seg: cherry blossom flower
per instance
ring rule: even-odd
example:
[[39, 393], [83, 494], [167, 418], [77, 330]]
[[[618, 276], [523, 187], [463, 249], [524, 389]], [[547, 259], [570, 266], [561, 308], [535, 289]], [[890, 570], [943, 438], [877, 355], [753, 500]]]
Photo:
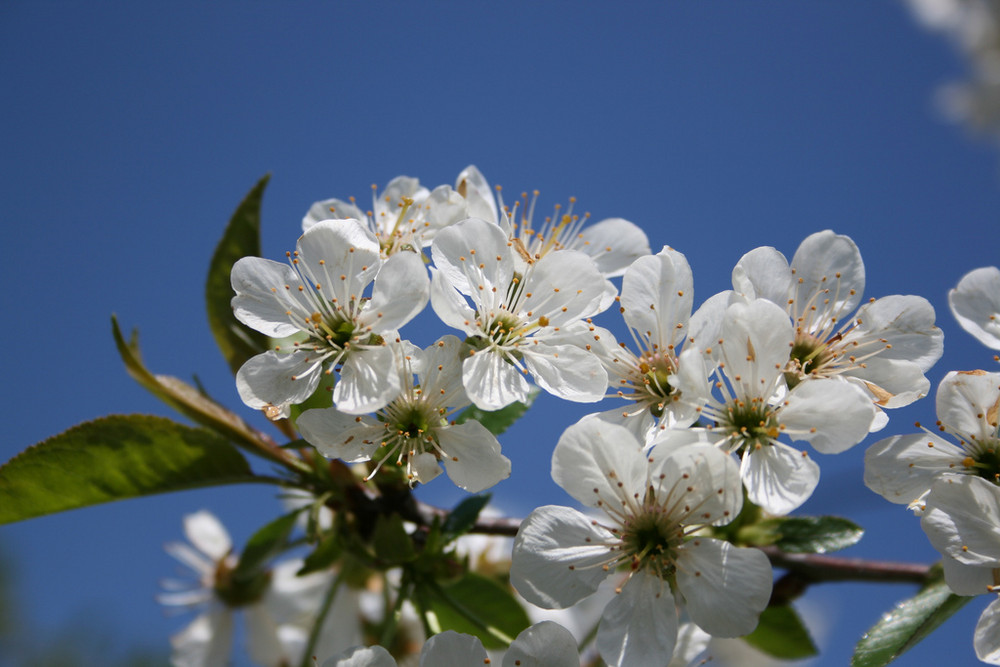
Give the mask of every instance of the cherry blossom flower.
[[[923, 498], [937, 477], [945, 473], [979, 476], [993, 482], [1000, 482], [1000, 374], [978, 370], [965, 372], [955, 371], [948, 373], [939, 385], [936, 398], [938, 419], [936, 431], [929, 430], [919, 433], [893, 436], [877, 442], [868, 449], [865, 459], [865, 482], [868, 488], [894, 503], [909, 504], [911, 508], [919, 509]], [[942, 435], [951, 435], [959, 444], [954, 444]]]
[[967, 273], [954, 289], [950, 290], [948, 297], [951, 310], [961, 326], [981, 343], [991, 349], [1000, 350], [1000, 269], [993, 267], [983, 267]]
[[[384, 407], [400, 390], [397, 374], [386, 372], [393, 367], [392, 353], [385, 343], [398, 337], [396, 330], [418, 314], [427, 303], [429, 286], [426, 270], [417, 254], [409, 252], [398, 253], [386, 260], [380, 259], [378, 242], [372, 233], [356, 220], [325, 220], [311, 227], [299, 240], [296, 252], [288, 254], [288, 265], [252, 256], [235, 263], [231, 276], [235, 296], [231, 302], [237, 319], [271, 338], [302, 337], [251, 358], [237, 371], [237, 388], [243, 401], [251, 407], [265, 409], [272, 418], [287, 416], [289, 405], [305, 402], [318, 388], [323, 378], [339, 368], [341, 373], [333, 392], [333, 401], [342, 412], [363, 413]], [[364, 293], [373, 280], [375, 284], [370, 298]]]
[[[184, 530], [193, 547], [183, 543], [169, 543], [166, 548], [169, 553], [193, 570], [199, 581], [192, 587], [185, 587], [185, 582], [166, 582], [173, 589], [157, 597], [165, 605], [204, 609], [186, 628], [172, 637], [172, 664], [178, 667], [220, 667], [228, 664], [232, 645], [235, 611], [239, 608], [245, 615], [249, 655], [254, 662], [265, 667], [277, 667], [298, 662], [305, 649], [315, 616], [332, 579], [330, 573], [315, 573], [301, 577], [295, 575], [304, 563], [299, 559], [285, 561], [263, 576], [246, 581], [238, 581], [232, 577], [237, 562], [228, 533], [215, 516], [205, 510], [184, 517]], [[337, 594], [322, 627], [317, 650], [334, 653], [361, 640], [361, 630], [354, 595], [343, 588]]]
[[561, 398], [579, 402], [594, 402], [603, 398], [608, 377], [599, 359], [589, 349], [592, 338], [589, 325], [582, 320], [601, 311], [605, 281], [590, 258], [573, 250], [553, 253], [529, 264], [523, 273], [516, 272], [509, 241], [497, 226], [478, 219], [469, 219], [449, 227], [436, 236], [431, 250], [436, 269], [432, 269], [431, 305], [444, 323], [465, 332], [470, 355], [463, 362], [463, 383], [472, 402], [482, 409], [495, 410], [528, 397], [529, 385], [524, 376], [530, 374], [539, 386]]
[[[767, 299], [784, 308], [794, 325], [795, 336], [785, 363], [786, 382], [790, 388], [807, 379], [842, 377], [864, 390], [880, 410], [872, 426], [874, 431], [884, 427], [888, 419], [880, 409], [903, 407], [926, 395], [931, 384], [924, 375], [943, 353], [943, 333], [935, 325], [935, 310], [925, 298], [909, 295], [894, 295], [872, 300], [860, 306], [865, 284], [864, 265], [858, 248], [849, 237], [827, 230], [810, 235], [799, 246], [790, 264], [780, 252], [770, 247], [757, 248], [743, 256], [733, 270], [733, 288], [744, 299]], [[700, 319], [718, 319], [731, 299], [717, 298], [698, 314]]]
[[[810, 497], [819, 479], [819, 466], [804, 453], [780, 441], [782, 435], [794, 441], [807, 441], [818, 451], [827, 454], [841, 453], [865, 439], [876, 411], [864, 390], [838, 377], [813, 379], [787, 388], [788, 350], [793, 346], [796, 334], [784, 310], [770, 301], [762, 299], [729, 305], [723, 318], [717, 347], [710, 351], [718, 360], [715, 386], [720, 396], [713, 394], [705, 370], [698, 368], [697, 348], [685, 349], [676, 382], [685, 400], [697, 406], [698, 412], [710, 421], [708, 440], [741, 459], [740, 472], [750, 500], [772, 514], [784, 515], [798, 507]], [[686, 437], [683, 431], [658, 431], [653, 442], [667, 442]]]
[[[977, 476], [944, 474], [935, 480], [927, 497], [920, 523], [932, 544], [944, 557], [946, 583], [959, 595], [1000, 594], [1000, 488], [997, 483]], [[974, 647], [978, 658], [990, 664], [1000, 664], [1000, 598], [994, 598], [979, 619], [974, 636]]]
[[378, 240], [383, 256], [387, 256], [397, 251], [418, 250], [430, 244], [435, 233], [441, 228], [467, 217], [465, 198], [445, 184], [429, 192], [416, 178], [400, 176], [391, 181], [381, 193], [372, 185], [372, 210], [362, 212], [353, 197], [346, 201], [334, 198], [317, 202], [312, 205], [302, 221], [303, 231], [307, 231], [321, 220], [353, 218], [363, 222]]
[[[566, 629], [551, 621], [542, 621], [522, 631], [503, 655], [501, 667], [578, 667], [580, 662], [575, 639]], [[428, 639], [421, 652], [419, 663], [421, 667], [433, 667], [444, 666], [455, 667], [484, 665], [491, 662], [480, 640], [474, 636], [446, 630]], [[397, 663], [389, 652], [381, 646], [353, 648], [324, 662], [321, 667], [396, 667]]]
[[578, 215], [573, 212], [576, 201], [573, 197], [564, 211], [562, 205], [556, 205], [553, 214], [545, 218], [541, 225], [537, 225], [535, 215], [538, 192], [534, 192], [531, 200], [525, 192], [513, 207], [505, 207], [498, 187], [499, 206], [494, 199], [487, 181], [475, 166], [471, 165], [460, 173], [455, 189], [467, 198], [469, 217], [476, 217], [499, 225], [514, 244], [522, 258], [537, 260], [550, 252], [567, 249], [580, 251], [594, 259], [604, 277], [621, 276], [634, 260], [651, 252], [647, 236], [637, 225], [622, 218], [609, 218], [588, 226], [590, 214]]
[[394, 345], [396, 374], [402, 390], [388, 405], [378, 411], [377, 419], [346, 414], [334, 408], [306, 410], [297, 420], [297, 426], [305, 439], [327, 456], [351, 462], [374, 460], [378, 462], [370, 477], [388, 460], [404, 467], [411, 484], [428, 482], [442, 472], [439, 463], [443, 464], [453, 482], [466, 491], [477, 493], [510, 476], [510, 460], [503, 456], [497, 438], [474, 419], [457, 425], [447, 419], [457, 410], [468, 405], [469, 400], [462, 386], [461, 341], [454, 336], [446, 336], [423, 351], [406, 349], [401, 345]]
[[638, 351], [634, 352], [623, 343], [618, 343], [610, 331], [600, 329], [593, 349], [603, 361], [609, 377], [609, 385], [618, 397], [632, 401], [634, 405], [624, 408], [616, 408], [600, 414], [603, 419], [619, 423], [631, 429], [640, 441], [645, 442], [658, 422], [662, 428], [669, 426], [687, 426], [697, 419], [696, 405], [681, 401], [680, 392], [672, 378], [678, 373], [680, 347], [687, 336], [693, 301], [693, 276], [684, 255], [665, 246], [658, 254], [641, 257], [630, 266], [623, 277], [620, 310]]
[[605, 512], [606, 521], [593, 520], [575, 509], [555, 506], [539, 507], [524, 520], [516, 538], [512, 556], [511, 581], [516, 590], [530, 603], [547, 608], [565, 608], [594, 593], [605, 578], [619, 571], [618, 595], [606, 606], [597, 633], [597, 648], [608, 665], [659, 664], [673, 654], [678, 632], [677, 602], [683, 601], [692, 620], [706, 632], [720, 636], [740, 636], [752, 631], [771, 594], [771, 568], [764, 553], [701, 535], [704, 528], [729, 523], [743, 507], [738, 470], [733, 460], [716, 448], [693, 440], [683, 446], [654, 446], [647, 456], [639, 443], [625, 427], [587, 417], [566, 430], [554, 448], [552, 478], [579, 502]]

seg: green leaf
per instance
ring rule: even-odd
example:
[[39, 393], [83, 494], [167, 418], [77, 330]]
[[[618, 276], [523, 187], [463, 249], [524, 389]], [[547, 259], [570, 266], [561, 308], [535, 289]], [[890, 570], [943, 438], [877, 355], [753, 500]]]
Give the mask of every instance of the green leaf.
[[257, 455], [268, 455], [267, 447], [261, 442], [260, 435], [238, 416], [194, 387], [175, 377], [164, 375], [155, 375], [145, 367], [138, 343], [138, 332], [134, 330], [129, 340], [125, 340], [115, 316], [112, 316], [112, 331], [116, 346], [130, 376], [159, 399], [193, 421], [229, 438], [234, 443], [245, 446]]
[[340, 536], [332, 532], [327, 535], [319, 542], [314, 550], [304, 560], [303, 566], [297, 573], [299, 576], [326, 569], [333, 565], [340, 557], [343, 551], [343, 545]]
[[472, 528], [482, 510], [489, 502], [492, 494], [483, 494], [465, 498], [450, 512], [442, 527], [442, 532], [451, 537], [457, 537], [466, 533]]
[[898, 604], [864, 635], [855, 648], [851, 663], [852, 667], [881, 667], [890, 663], [919, 642], [973, 598], [955, 595], [942, 579], [923, 588], [916, 596]]
[[789, 553], [824, 553], [839, 550], [859, 542], [865, 531], [853, 522], [839, 517], [823, 516], [821, 517], [783, 517], [766, 519], [742, 528], [739, 533], [739, 539], [745, 543], [760, 546], [772, 544]]
[[411, 537], [406, 531], [401, 517], [397, 514], [379, 515], [374, 529], [373, 542], [376, 556], [385, 563], [392, 565], [397, 565], [414, 560], [417, 556]]
[[418, 594], [429, 606], [429, 611], [435, 615], [441, 630], [452, 630], [473, 635], [479, 638], [487, 649], [505, 649], [510, 641], [531, 624], [528, 616], [507, 587], [492, 579], [470, 572], [455, 582], [444, 586], [421, 586]]
[[234, 375], [246, 360], [268, 348], [268, 337], [245, 326], [235, 318], [230, 304], [234, 294], [231, 286], [230, 275], [233, 264], [244, 256], [260, 256], [260, 214], [262, 197], [270, 175], [262, 177], [245, 197], [232, 216], [212, 257], [206, 283], [206, 305], [209, 325], [217, 343]]
[[463, 423], [471, 419], [478, 421], [494, 435], [500, 435], [518, 420], [526, 412], [541, 391], [536, 387], [532, 387], [525, 402], [515, 402], [497, 411], [485, 411], [473, 405], [459, 414], [456, 419], [456, 423]]
[[767, 607], [761, 615], [757, 628], [744, 638], [747, 643], [768, 655], [779, 659], [792, 660], [805, 658], [817, 655], [818, 651], [807, 629], [794, 609], [787, 605]]
[[287, 544], [288, 538], [296, 525], [296, 521], [301, 510], [297, 510], [280, 517], [270, 522], [261, 528], [250, 537], [243, 550], [238, 564], [233, 573], [233, 579], [244, 580], [250, 579], [262, 571], [267, 562], [282, 552]]
[[0, 468], [0, 524], [116, 500], [215, 485], [258, 481], [243, 456], [224, 438], [207, 430], [188, 427], [164, 418], [142, 415], [108, 417], [83, 423], [27, 449]]

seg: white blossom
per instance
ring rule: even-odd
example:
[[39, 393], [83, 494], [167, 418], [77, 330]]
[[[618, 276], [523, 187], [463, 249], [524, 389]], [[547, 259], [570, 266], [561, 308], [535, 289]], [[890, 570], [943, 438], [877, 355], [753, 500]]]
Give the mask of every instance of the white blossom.
[[993, 267], [983, 267], [967, 273], [954, 289], [950, 290], [948, 296], [949, 304], [953, 314], [963, 328], [985, 346], [1000, 351], [1000, 269]]
[[601, 311], [605, 281], [589, 257], [573, 251], [555, 252], [529, 264], [521, 274], [516, 272], [509, 241], [496, 225], [477, 219], [469, 219], [449, 227], [436, 236], [431, 250], [435, 266], [432, 270], [431, 305], [443, 322], [466, 333], [469, 355], [463, 362], [463, 383], [471, 401], [484, 410], [495, 410], [527, 398], [529, 386], [525, 376], [530, 374], [539, 386], [561, 398], [579, 402], [598, 402], [604, 395], [608, 377], [599, 359], [589, 349], [592, 333], [584, 319]]
[[[202, 609], [201, 613], [185, 628], [171, 638], [172, 651], [171, 662], [177, 667], [222, 667], [228, 664], [233, 640], [234, 610], [242, 610], [247, 625], [248, 651], [252, 661], [264, 667], [278, 667], [297, 662], [305, 649], [320, 602], [332, 582], [331, 573], [314, 573], [301, 577], [295, 576], [304, 563], [299, 558], [277, 564], [268, 574], [246, 581], [235, 581], [232, 575], [238, 563], [228, 533], [215, 516], [205, 510], [186, 516], [184, 520], [185, 533], [192, 546], [181, 542], [167, 544], [166, 550], [195, 573], [197, 580], [193, 586], [180, 582], [165, 582], [172, 589], [158, 596], [160, 602], [167, 605]], [[334, 652], [358, 642], [362, 637], [355, 598], [345, 587], [337, 593], [322, 627], [317, 650]]]
[[466, 491], [477, 493], [510, 476], [510, 460], [503, 456], [497, 438], [476, 420], [458, 424], [449, 421], [449, 417], [470, 403], [462, 386], [461, 341], [453, 336], [446, 336], [423, 351], [406, 349], [401, 345], [393, 345], [396, 372], [401, 391], [389, 404], [379, 410], [376, 418], [346, 414], [334, 408], [306, 410], [297, 420], [297, 426], [305, 439], [326, 456], [352, 462], [373, 460], [377, 463], [369, 478], [387, 461], [404, 467], [411, 484], [428, 482], [440, 473], [442, 463], [453, 482]]
[[[392, 372], [392, 353], [385, 343], [396, 338], [398, 329], [420, 312], [427, 303], [429, 286], [426, 270], [416, 253], [400, 252], [383, 261], [380, 256], [378, 242], [369, 230], [356, 220], [328, 220], [319, 222], [302, 235], [294, 253], [288, 253], [289, 264], [249, 256], [235, 263], [231, 276], [235, 296], [231, 302], [238, 320], [272, 338], [299, 337], [249, 359], [237, 373], [237, 388], [243, 401], [251, 407], [265, 409], [272, 418], [288, 415], [290, 405], [304, 402], [317, 390], [323, 378], [340, 369], [340, 376], [333, 391], [333, 401], [342, 412], [365, 413], [386, 405], [400, 390], [397, 376]], [[368, 286], [374, 281], [371, 297], [365, 295]]]
[[[1000, 374], [978, 370], [965, 372], [955, 371], [948, 373], [939, 385], [936, 398], [938, 419], [937, 428], [919, 433], [893, 436], [877, 442], [868, 449], [865, 459], [865, 482], [868, 488], [894, 503], [909, 504], [911, 508], [920, 509], [922, 499], [938, 476], [948, 473], [980, 476], [993, 481], [1000, 481], [1000, 414]], [[945, 434], [957, 440], [957, 444], [945, 439]]]
[[683, 446], [655, 446], [646, 456], [634, 436], [624, 427], [587, 417], [566, 430], [553, 452], [553, 479], [578, 501], [605, 512], [605, 521], [593, 520], [576, 510], [555, 506], [539, 507], [521, 524], [512, 553], [511, 583], [527, 601], [545, 608], [565, 608], [594, 593], [606, 576], [621, 576], [616, 595], [604, 610], [597, 635], [597, 648], [608, 665], [661, 664], [673, 654], [678, 632], [677, 603], [682, 600], [692, 620], [712, 636], [740, 636], [752, 631], [771, 594], [771, 567], [760, 550], [734, 547], [730, 543], [702, 536], [704, 527], [726, 524], [736, 517], [743, 504], [736, 463], [716, 448], [695, 441]]

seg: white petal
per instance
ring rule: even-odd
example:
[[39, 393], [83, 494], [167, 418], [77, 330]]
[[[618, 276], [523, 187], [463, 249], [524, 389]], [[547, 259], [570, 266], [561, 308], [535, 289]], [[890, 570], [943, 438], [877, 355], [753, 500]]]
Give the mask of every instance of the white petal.
[[853, 381], [869, 395], [869, 399], [882, 408], [896, 408], [908, 405], [927, 395], [931, 384], [917, 364], [907, 360], [886, 358], [879, 356], [866, 360], [864, 367], [857, 367], [845, 372], [843, 376]]
[[989, 664], [1000, 665], [1000, 598], [993, 600], [980, 617], [975, 630], [974, 641], [974, 646], [979, 659]]
[[457, 176], [455, 189], [467, 200], [468, 216], [479, 218], [490, 222], [497, 223], [499, 219], [497, 205], [491, 188], [481, 172], [473, 165], [469, 165]]
[[338, 409], [349, 414], [358, 414], [376, 411], [384, 407], [401, 392], [399, 376], [396, 371], [393, 350], [388, 346], [378, 346], [352, 350], [348, 355], [341, 372], [341, 376], [334, 388], [333, 397], [334, 403]]
[[953, 592], [959, 595], [969, 596], [978, 595], [989, 592], [989, 587], [994, 586], [994, 569], [987, 566], [979, 566], [967, 565], [956, 560], [943, 553], [942, 562], [946, 582]]
[[321, 371], [316, 361], [319, 357], [303, 350], [291, 353], [280, 353], [270, 350], [250, 358], [241, 367], [237, 373], [236, 382], [238, 392], [244, 403], [250, 407], [261, 409], [270, 406], [282, 407], [292, 404], [302, 403], [314, 393], [319, 384]]
[[856, 316], [860, 324], [844, 339], [849, 341], [856, 336], [867, 336], [886, 339], [892, 348], [881, 351], [880, 356], [895, 359], [906, 360], [916, 364], [924, 373], [939, 360], [943, 352], [943, 333], [935, 324], [935, 312], [933, 306], [923, 297], [908, 295], [890, 295], [861, 306]]
[[248, 646], [248, 654], [255, 663], [261, 665], [277, 665], [289, 662], [289, 657], [278, 637], [278, 630], [277, 625], [265, 607], [260, 604], [253, 604], [244, 608]]
[[435, 313], [444, 324], [470, 334], [478, 334], [478, 329], [472, 324], [476, 319], [475, 312], [468, 304], [457, 288], [450, 283], [442, 272], [432, 268], [431, 273], [430, 302]]
[[462, 364], [463, 360], [460, 356], [463, 344], [461, 340], [451, 335], [446, 335], [424, 350], [423, 370], [418, 372], [419, 384], [425, 395], [433, 395], [435, 404], [447, 407], [462, 407], [470, 403], [462, 382]]
[[469, 421], [464, 423], [442, 427], [435, 430], [439, 445], [445, 455], [442, 460], [449, 477], [457, 486], [471, 493], [478, 493], [509, 477], [511, 469], [510, 460], [501, 454], [501, 447], [495, 436], [477, 421]]
[[580, 661], [576, 639], [567, 629], [552, 621], [542, 621], [522, 631], [510, 646], [503, 658], [502, 667], [579, 667]]
[[711, 350], [717, 355], [721, 351], [717, 343], [722, 331], [722, 326], [727, 308], [734, 303], [746, 303], [747, 301], [743, 296], [730, 290], [718, 293], [706, 300], [691, 317], [687, 333], [689, 342], [699, 349], [703, 350]]
[[779, 418], [792, 440], [806, 440], [820, 452], [828, 454], [840, 453], [862, 441], [868, 434], [875, 415], [875, 409], [871, 401], [864, 391], [852, 383], [834, 378], [830, 379], [809, 379], [798, 384], [786, 397], [785, 404], [778, 412]]
[[961, 464], [965, 454], [962, 449], [931, 434], [922, 433], [894, 436], [881, 440], [870, 447], [866, 452], [864, 480], [867, 487], [891, 502], [899, 504], [911, 504], [929, 491], [934, 479], [940, 474], [951, 471]]
[[609, 218], [584, 228], [579, 237], [584, 245], [575, 244], [574, 247], [578, 247], [595, 260], [601, 273], [607, 277], [614, 277], [622, 275], [632, 262], [642, 256], [650, 254], [651, 250], [647, 236], [636, 224], [621, 218]]
[[604, 611], [598, 630], [596, 643], [601, 656], [609, 666], [650, 665], [663, 664], [672, 654], [676, 643], [678, 622], [676, 606], [668, 584], [654, 576], [640, 570], [632, 576], [619, 594], [610, 601]]
[[570, 322], [597, 314], [605, 300], [605, 289], [607, 282], [592, 259], [579, 251], [565, 250], [547, 254], [530, 267], [525, 276], [524, 297], [520, 300], [519, 312], [525, 314], [532, 312], [531, 317], [547, 316], [552, 327], [562, 327]]
[[371, 300], [362, 311], [359, 321], [377, 333], [400, 328], [421, 312], [426, 305], [429, 297], [430, 284], [426, 269], [420, 256], [412, 252], [397, 252], [387, 259], [376, 277]]
[[339, 306], [344, 307], [353, 299], [358, 301], [377, 273], [381, 264], [378, 242], [365, 225], [356, 220], [326, 220], [317, 223], [301, 236], [297, 245], [300, 264], [308, 279], [314, 280], [321, 285], [321, 291], [325, 298], [337, 297]]
[[937, 413], [939, 420], [952, 429], [967, 438], [972, 437], [983, 440], [994, 437], [997, 419], [1000, 411], [1000, 374], [982, 371], [960, 372], [952, 371], [947, 374], [939, 386], [936, 398]]
[[297, 288], [302, 283], [291, 267], [286, 264], [255, 257], [244, 257], [234, 264], [230, 275], [232, 288], [236, 294], [231, 303], [235, 316], [246, 325], [270, 337], [281, 338], [297, 333], [301, 328], [292, 322], [293, 318], [299, 321], [312, 313], [312, 304]]
[[385, 435], [385, 426], [370, 418], [350, 415], [331, 407], [331, 408], [305, 410], [297, 419], [296, 426], [304, 438], [327, 458], [338, 458], [348, 462], [369, 461]]
[[696, 664], [695, 660], [708, 649], [711, 636], [706, 633], [695, 624], [689, 622], [681, 625], [678, 634], [677, 644], [668, 667], [690, 667]]
[[736, 547], [725, 541], [696, 537], [679, 547], [677, 562], [677, 585], [684, 597], [687, 610], [694, 622], [711, 635], [723, 637], [735, 637], [747, 634], [756, 627], [759, 615], [767, 607], [772, 587], [772, 571], [768, 558], [758, 549]]
[[599, 358], [589, 351], [570, 345], [551, 345], [541, 343], [521, 346], [526, 366], [538, 385], [550, 393], [566, 400], [577, 402], [597, 402], [603, 398], [608, 384], [607, 373]]
[[758, 395], [762, 388], [768, 388], [787, 364], [794, 335], [792, 324], [784, 310], [772, 302], [759, 299], [746, 304], [736, 302], [727, 308], [722, 325], [721, 337], [723, 341], [721, 345], [727, 376], [751, 395]]
[[220, 609], [199, 616], [183, 630], [170, 638], [172, 648], [171, 663], [176, 667], [224, 667], [229, 664], [229, 657], [232, 645], [233, 619], [231, 612], [227, 609]]
[[962, 327], [984, 345], [993, 349], [1000, 349], [1000, 269], [993, 267], [983, 267], [970, 272], [962, 278], [956, 288], [949, 292], [949, 304], [954, 315]]
[[926, 499], [926, 509], [921, 518], [922, 527], [935, 548], [965, 564], [995, 567], [1000, 567], [1000, 489], [982, 478], [965, 475], [944, 475], [934, 483]]
[[413, 230], [415, 235], [419, 236], [424, 247], [430, 245], [434, 237], [439, 230], [456, 223], [468, 217], [483, 217], [478, 215], [473, 215], [468, 212], [467, 200], [447, 185], [442, 185], [433, 190], [423, 204], [423, 219], [418, 229]]
[[[739, 470], [733, 458], [714, 446], [707, 444], [680, 444], [680, 439], [692, 440], [705, 434], [693, 429], [674, 431], [669, 429], [657, 436], [656, 444], [648, 453], [650, 465], [649, 474], [652, 486], [656, 489], [658, 502], [675, 508], [672, 518], [678, 524], [705, 524], [724, 525], [735, 519], [742, 507], [743, 497]], [[666, 432], [675, 433], [672, 437], [663, 437]]]
[[641, 444], [623, 427], [597, 419], [585, 417], [565, 430], [556, 445], [552, 458], [552, 479], [578, 501], [586, 505], [596, 507], [600, 501], [616, 507], [626, 498], [631, 498], [631, 494], [645, 489], [649, 473], [646, 459], [642, 452]]
[[184, 516], [184, 531], [189, 542], [205, 555], [218, 562], [224, 559], [232, 549], [231, 538], [222, 523], [212, 513], [204, 510]]
[[435, 267], [442, 272], [449, 282], [463, 293], [471, 296], [481, 286], [488, 294], [494, 287], [501, 294], [505, 294], [513, 276], [514, 267], [506, 236], [497, 225], [478, 219], [472, 218], [447, 227], [437, 234], [432, 245], [432, 256]]
[[535, 510], [522, 522], [513, 546], [510, 576], [511, 585], [530, 603], [546, 609], [561, 609], [572, 605], [595, 592], [608, 573], [602, 567], [612, 555], [607, 544], [615, 541], [612, 534], [578, 511], [561, 506], [544, 506]]
[[784, 308], [792, 288], [792, 273], [787, 260], [784, 255], [772, 247], [759, 247], [747, 253], [738, 261], [732, 273], [732, 288], [749, 299], [764, 298]]
[[319, 221], [331, 219], [345, 219], [352, 218], [363, 222], [367, 217], [363, 211], [354, 204], [335, 198], [314, 202], [302, 220], [303, 231], [307, 231]]
[[441, 472], [441, 468], [437, 461], [437, 457], [428, 452], [422, 452], [409, 458], [410, 471], [415, 481], [425, 484], [437, 477]]
[[810, 496], [818, 483], [820, 471], [818, 465], [802, 452], [777, 441], [768, 446], [764, 446], [744, 456], [741, 468], [741, 475], [750, 500], [770, 513], [777, 515], [785, 515], [803, 504]]
[[661, 347], [683, 340], [685, 333], [677, 328], [677, 324], [686, 325], [691, 316], [693, 304], [693, 283], [690, 269], [684, 256], [676, 252], [662, 252], [656, 255], [640, 257], [628, 269], [623, 278], [620, 303], [623, 310], [623, 318], [630, 327]]
[[499, 352], [488, 348], [477, 352], [463, 362], [463, 384], [469, 397], [476, 406], [487, 411], [497, 410], [516, 401], [526, 401], [529, 389], [529, 384], [520, 371], [505, 360]]
[[[796, 287], [796, 312], [801, 313], [815, 304], [819, 312], [809, 318], [822, 328], [828, 319], [834, 316], [839, 322], [856, 309], [863, 295], [865, 284], [865, 272], [863, 262], [857, 246], [849, 237], [826, 230], [810, 235], [801, 243], [792, 260], [791, 266], [795, 273], [795, 280], [799, 281]], [[814, 295], [819, 295], [810, 304], [809, 299]]]
[[376, 645], [369, 647], [357, 647], [350, 649], [339, 655], [331, 658], [323, 663], [321, 667], [397, 667], [397, 663], [389, 652], [383, 647]]
[[488, 663], [487, 654], [480, 640], [473, 636], [449, 630], [433, 636], [425, 644], [420, 656], [420, 667], [427, 667], [477, 665]]

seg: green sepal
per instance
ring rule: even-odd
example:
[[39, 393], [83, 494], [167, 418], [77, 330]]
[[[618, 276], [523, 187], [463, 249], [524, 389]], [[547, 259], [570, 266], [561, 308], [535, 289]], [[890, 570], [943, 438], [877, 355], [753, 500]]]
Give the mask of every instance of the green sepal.
[[155, 375], [146, 368], [140, 351], [137, 330], [133, 330], [129, 340], [125, 340], [116, 317], [112, 315], [112, 331], [116, 346], [130, 376], [159, 399], [191, 420], [225, 436], [235, 443], [246, 445], [255, 453], [260, 454], [259, 439], [254, 430], [235, 414], [217, 403], [203, 392], [175, 377], [163, 375]]
[[449, 540], [456, 538], [468, 532], [474, 525], [479, 515], [492, 498], [490, 493], [468, 497], [464, 499], [449, 513], [442, 526], [441, 531]]
[[397, 514], [381, 514], [377, 518], [373, 535], [373, 546], [376, 557], [386, 565], [398, 565], [415, 560], [417, 556], [412, 539], [405, 529], [402, 518]]
[[472, 405], [459, 414], [454, 421], [459, 424], [472, 420], [478, 421], [494, 435], [498, 436], [505, 431], [526, 413], [540, 392], [537, 387], [532, 387], [529, 392], [526, 401], [513, 403], [495, 411], [486, 411]]
[[269, 342], [266, 336], [249, 328], [237, 320], [233, 313], [231, 302], [234, 295], [230, 278], [232, 266], [243, 257], [261, 255], [260, 232], [260, 214], [262, 197], [270, 175], [261, 178], [245, 197], [232, 216], [216, 248], [210, 263], [205, 289], [208, 323], [218, 346], [234, 375], [247, 359], [266, 350]]
[[122, 499], [217, 485], [263, 481], [253, 474], [245, 458], [223, 437], [210, 431], [182, 425], [165, 418], [145, 415], [109, 416], [83, 423], [26, 449], [0, 468], [0, 524]]
[[823, 516], [819, 517], [778, 517], [765, 519], [742, 527], [737, 531], [737, 541], [742, 544], [754, 546], [763, 546], [774, 545], [788, 553], [824, 553], [838, 550], [854, 545], [863, 537], [864, 530], [854, 523], [841, 517]]
[[247, 542], [237, 565], [232, 574], [233, 580], [242, 581], [251, 579], [259, 575], [265, 568], [267, 563], [282, 552], [287, 547], [288, 539], [295, 527], [298, 517], [302, 510], [295, 510], [268, 523], [254, 533]]
[[890, 663], [922, 640], [973, 598], [955, 595], [943, 580], [939, 579], [927, 585], [915, 596], [895, 606], [863, 636], [856, 646], [851, 662], [851, 667], [881, 667]]
[[779, 659], [792, 660], [807, 658], [818, 654], [818, 650], [814, 643], [808, 630], [795, 610], [789, 605], [767, 607], [761, 615], [756, 629], [744, 638], [747, 643], [766, 654]]
[[435, 616], [441, 631], [450, 630], [473, 635], [479, 638], [486, 649], [502, 649], [507, 647], [513, 638], [530, 625], [530, 620], [525, 611], [508, 588], [493, 579], [469, 572], [454, 582], [440, 586], [432, 584], [417, 585], [417, 599], [423, 601], [429, 611]]

